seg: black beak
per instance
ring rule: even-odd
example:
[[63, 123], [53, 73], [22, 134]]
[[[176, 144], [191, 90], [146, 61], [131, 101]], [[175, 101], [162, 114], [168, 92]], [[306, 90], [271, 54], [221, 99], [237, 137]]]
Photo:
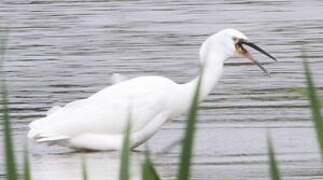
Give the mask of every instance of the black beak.
[[270, 75], [270, 73], [255, 59], [253, 57], [247, 50], [243, 48], [242, 44], [244, 44], [250, 47], [251, 47], [267, 56], [277, 62], [277, 59], [272, 56], [268, 53], [253, 43], [248, 41], [244, 39], [240, 39], [238, 43], [237, 44], [242, 50], [242, 54], [247, 58], [249, 59], [260, 68], [268, 75]]
[[244, 44], [250, 47], [251, 47], [267, 56], [277, 62], [277, 59], [272, 56], [264, 50], [260, 48], [260, 47], [249, 41], [244, 39], [240, 39], [239, 42], [239, 43]]

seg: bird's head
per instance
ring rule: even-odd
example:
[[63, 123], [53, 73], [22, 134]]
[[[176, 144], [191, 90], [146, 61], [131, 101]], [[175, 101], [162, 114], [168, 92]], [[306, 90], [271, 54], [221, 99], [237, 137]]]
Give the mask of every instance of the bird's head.
[[245, 57], [249, 59], [266, 73], [268, 73], [268, 71], [255, 59], [253, 57], [245, 47], [246, 46], [248, 46], [258, 51], [267, 56], [277, 62], [276, 58], [275, 58], [268, 53], [252, 42], [248, 40], [248, 39], [244, 34], [237, 30], [233, 29], [225, 29], [213, 35], [205, 41], [205, 42], [202, 46], [200, 53], [201, 57], [207, 53], [203, 52], [204, 51], [216, 51], [217, 53], [221, 52], [223, 56], [228, 57], [226, 58], [233, 57]]

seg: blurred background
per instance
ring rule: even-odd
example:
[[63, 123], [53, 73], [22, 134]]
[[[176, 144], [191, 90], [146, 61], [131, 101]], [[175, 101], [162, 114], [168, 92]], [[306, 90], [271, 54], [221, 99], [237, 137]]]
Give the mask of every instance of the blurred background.
[[[319, 91], [323, 91], [323, 53], [322, 49], [323, 35], [323, 2], [318, 0], [298, 1], [287, 0], [259, 1], [236, 0], [228, 1], [173, 0], [157, 1], [143, 0], [137, 1], [95, 0], [91, 1], [75, 0], [1, 0], [0, 5], [0, 24], [10, 29], [5, 66], [9, 94], [15, 144], [18, 153], [22, 152], [23, 145], [26, 140], [27, 125], [33, 120], [43, 116], [50, 107], [86, 97], [111, 84], [111, 74], [117, 72], [130, 78], [147, 75], [160, 75], [165, 76], [179, 83], [184, 83], [194, 78], [198, 71], [198, 51], [201, 44], [209, 35], [225, 28], [235, 28], [245, 33], [250, 39], [276, 57], [280, 61], [276, 63], [254, 51], [254, 55], [272, 73], [271, 77], [265, 76], [259, 68], [246, 59], [230, 59], [226, 61], [224, 75], [210, 96], [201, 105], [194, 153], [193, 180], [221, 180], [225, 179], [240, 180], [248, 179], [259, 180], [269, 179], [267, 160], [266, 133], [270, 129], [284, 179], [291, 180], [304, 180], [323, 179], [323, 174], [307, 102], [291, 90], [292, 87], [304, 87], [304, 79], [302, 62], [304, 55], [302, 51], [306, 52]], [[32, 154], [32, 167], [34, 179], [80, 179], [80, 155], [69, 149], [55, 146], [33, 145], [29, 147]], [[166, 154], [157, 155], [163, 148], [181, 136], [185, 117], [179, 117], [168, 122], [148, 143], [158, 169], [163, 179], [174, 179], [178, 157], [178, 147]], [[118, 152], [86, 153], [91, 179], [116, 179], [118, 159]], [[139, 172], [137, 167], [140, 162], [142, 146], [133, 155], [132, 176], [136, 179]], [[4, 178], [3, 150], [0, 148], [0, 179]]]

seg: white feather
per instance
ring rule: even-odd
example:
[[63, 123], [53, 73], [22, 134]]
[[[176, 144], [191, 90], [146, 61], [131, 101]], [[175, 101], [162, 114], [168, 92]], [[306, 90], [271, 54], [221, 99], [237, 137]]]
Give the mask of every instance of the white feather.
[[[175, 85], [172, 81], [161, 77], [141, 77], [119, 83], [113, 86], [108, 87], [102, 90], [86, 99], [79, 100], [72, 102], [61, 108], [56, 109], [44, 118], [35, 121], [30, 124], [30, 128], [29, 137], [39, 142], [54, 141], [64, 139], [70, 139], [70, 146], [78, 148], [97, 149], [99, 143], [103, 146], [102, 150], [116, 149], [120, 148], [122, 138], [115, 137], [121, 137], [129, 119], [131, 120], [131, 133], [138, 133], [142, 129], [162, 111], [168, 112], [165, 108], [168, 102], [167, 96], [172, 96], [165, 91]], [[133, 144], [141, 144], [141, 139], [150, 137], [154, 132], [150, 132], [140, 139], [133, 139]], [[81, 141], [84, 137], [88, 142], [93, 141], [96, 145], [91, 146]], [[97, 140], [101, 138], [102, 142]], [[108, 147], [104, 148], [105, 144]], [[162, 120], [165, 121], [167, 117]]]
[[131, 134], [130, 132], [131, 147], [136, 147], [151, 137], [167, 119], [187, 111], [191, 105], [191, 101], [200, 77], [201, 77], [200, 100], [204, 99], [210, 92], [221, 76], [224, 60], [237, 54], [233, 38], [246, 38], [243, 34], [235, 30], [224, 30], [210, 37], [203, 43], [200, 53], [200, 61], [204, 65], [203, 74], [188, 83], [182, 84], [177, 84], [166, 78], [154, 76], [142, 77], [126, 80], [122, 76], [115, 74], [113, 78], [117, 83], [100, 91], [85, 99], [78, 100], [67, 104], [63, 107], [54, 107], [48, 112], [46, 117], [37, 120], [31, 123], [28, 137], [38, 142], [46, 142], [50, 144], [59, 144], [75, 148], [99, 150], [119, 150], [121, 147], [123, 134], [129, 119], [131, 126]]

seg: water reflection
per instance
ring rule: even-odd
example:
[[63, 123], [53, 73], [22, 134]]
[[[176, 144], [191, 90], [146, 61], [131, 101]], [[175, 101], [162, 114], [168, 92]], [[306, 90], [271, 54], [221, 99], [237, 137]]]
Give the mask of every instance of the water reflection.
[[[86, 162], [89, 179], [94, 180], [114, 180], [118, 179], [120, 159], [119, 158], [120, 154], [117, 152], [102, 152], [80, 153], [74, 153], [54, 154], [46, 154], [36, 155], [32, 156], [32, 167], [33, 171], [32, 174], [34, 180], [56, 180], [60, 179], [77, 180], [82, 180], [81, 164], [82, 160], [81, 159], [83, 155]], [[130, 172], [131, 180], [137, 180], [141, 179], [141, 164], [143, 157], [143, 152], [133, 152], [131, 158]]]

